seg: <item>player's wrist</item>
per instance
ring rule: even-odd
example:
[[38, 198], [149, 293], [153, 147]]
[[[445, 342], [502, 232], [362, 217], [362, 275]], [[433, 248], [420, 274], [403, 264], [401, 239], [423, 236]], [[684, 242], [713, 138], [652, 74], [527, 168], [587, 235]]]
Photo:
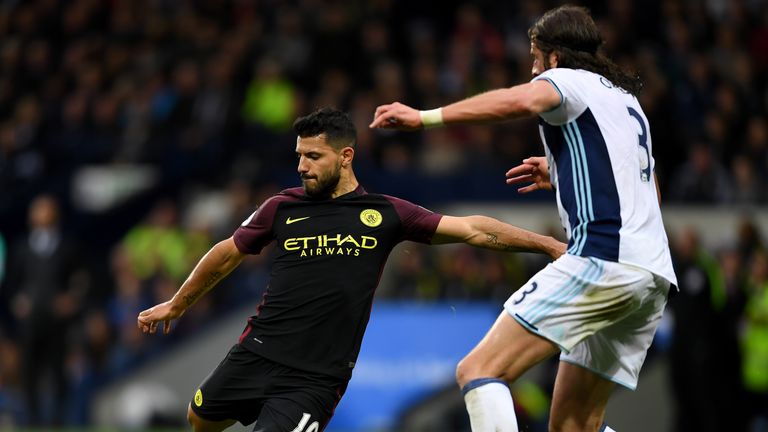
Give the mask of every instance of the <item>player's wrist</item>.
[[444, 125], [442, 110], [442, 108], [437, 108], [437, 109], [418, 111], [421, 119], [422, 125], [425, 129], [430, 128], [439, 127]]
[[169, 309], [171, 314], [175, 316], [176, 315], [180, 316], [184, 313], [186, 309], [189, 305], [185, 304], [185, 300], [178, 296], [174, 296], [168, 303]]

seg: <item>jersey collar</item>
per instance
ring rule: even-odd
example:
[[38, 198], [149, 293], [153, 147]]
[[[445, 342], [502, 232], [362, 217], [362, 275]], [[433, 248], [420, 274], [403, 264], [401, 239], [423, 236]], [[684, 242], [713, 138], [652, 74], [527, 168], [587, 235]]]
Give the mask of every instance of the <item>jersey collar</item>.
[[316, 201], [330, 201], [350, 199], [367, 194], [366, 190], [359, 184], [354, 190], [330, 200], [313, 198], [307, 195], [304, 191], [302, 187], [298, 187], [289, 189], [282, 192], [291, 195], [293, 195], [303, 200]]
[[358, 185], [354, 190], [342, 195], [335, 198], [337, 200], [344, 199], [348, 199], [363, 195], [367, 193], [363, 187], [361, 186], [363, 185], [358, 184]]

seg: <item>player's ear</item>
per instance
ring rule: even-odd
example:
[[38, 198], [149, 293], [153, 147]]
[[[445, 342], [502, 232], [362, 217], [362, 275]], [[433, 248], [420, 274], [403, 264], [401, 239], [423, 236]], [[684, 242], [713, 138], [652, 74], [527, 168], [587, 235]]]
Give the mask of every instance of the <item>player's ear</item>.
[[549, 57], [548, 60], [551, 68], [557, 68], [558, 64], [558, 57], [559, 57], [557, 52], [553, 50], [553, 51], [549, 53]]
[[342, 167], [347, 167], [351, 164], [354, 157], [354, 149], [351, 147], [344, 147], [341, 151]]

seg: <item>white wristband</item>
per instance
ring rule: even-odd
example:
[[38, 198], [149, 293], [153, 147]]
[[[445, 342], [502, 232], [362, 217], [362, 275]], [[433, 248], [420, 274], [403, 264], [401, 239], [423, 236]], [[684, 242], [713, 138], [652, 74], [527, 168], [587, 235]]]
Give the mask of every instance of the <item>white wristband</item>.
[[419, 111], [420, 116], [422, 124], [424, 128], [430, 128], [439, 127], [444, 125], [442, 113], [442, 108], [435, 109], [423, 111]]

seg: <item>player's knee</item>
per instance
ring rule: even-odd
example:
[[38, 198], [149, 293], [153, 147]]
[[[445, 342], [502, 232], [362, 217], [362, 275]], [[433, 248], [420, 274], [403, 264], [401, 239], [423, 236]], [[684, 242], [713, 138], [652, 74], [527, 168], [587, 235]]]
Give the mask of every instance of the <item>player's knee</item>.
[[550, 432], [569, 432], [592, 431], [598, 431], [602, 423], [602, 419], [590, 416], [568, 416], [558, 415], [555, 413], [551, 413], [548, 427]]
[[194, 431], [198, 432], [206, 430], [204, 420], [199, 417], [192, 409], [190, 404], [188, 407], [187, 416], [187, 420], [192, 427]]
[[187, 419], [194, 432], [221, 432], [236, 422], [235, 420], [210, 421], [200, 417], [192, 410], [191, 405], [188, 404]]
[[199, 419], [192, 409], [190, 403], [188, 406], [187, 415], [187, 419], [188, 423], [194, 427]]
[[458, 385], [463, 388], [467, 383], [473, 379], [478, 378], [475, 373], [473, 363], [471, 359], [467, 356], [462, 359], [458, 364], [456, 368], [455, 374], [455, 378]]

